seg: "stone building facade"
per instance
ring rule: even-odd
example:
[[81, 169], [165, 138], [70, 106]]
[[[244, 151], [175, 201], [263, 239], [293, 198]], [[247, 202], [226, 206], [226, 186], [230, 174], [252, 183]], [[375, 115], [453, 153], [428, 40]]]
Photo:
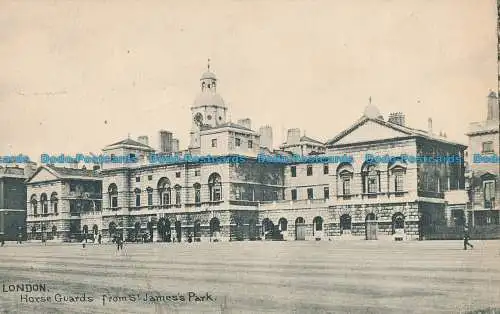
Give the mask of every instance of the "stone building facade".
[[467, 218], [471, 226], [500, 226], [500, 205], [499, 207], [500, 191], [499, 173], [500, 169], [499, 156], [500, 139], [499, 126], [499, 104], [496, 93], [492, 92], [488, 95], [487, 108], [487, 116], [485, 121], [471, 123], [467, 134], [469, 138], [469, 145], [468, 152], [469, 158], [468, 163], [470, 171], [469, 184], [469, 193], [470, 201]]
[[[249, 118], [234, 123], [226, 120], [228, 109], [218, 91], [218, 79], [209, 69], [200, 79], [200, 92], [191, 107], [192, 121], [188, 150], [169, 153], [157, 152], [144, 141], [136, 141], [129, 138], [107, 146], [102, 150], [105, 155], [126, 157], [134, 162], [104, 163], [98, 173], [80, 173], [79, 179], [64, 173], [62, 169], [51, 166], [42, 167], [28, 184], [28, 204], [33, 196], [37, 201], [42, 193], [50, 196], [53, 191], [69, 200], [68, 187], [76, 178], [103, 195], [92, 200], [99, 204], [94, 210], [77, 210], [74, 215], [65, 207], [65, 211], [45, 217], [31, 210], [27, 222], [33, 231], [55, 227], [62, 239], [70, 239], [74, 233], [100, 233], [106, 241], [120, 236], [130, 241], [230, 241], [266, 239], [281, 240], [378, 239], [423, 239], [433, 231], [431, 226], [449, 224], [452, 210], [465, 210], [465, 203], [449, 197], [464, 192], [463, 146], [431, 132], [406, 127], [403, 114], [392, 114], [386, 122], [376, 107], [370, 104], [358, 121], [325, 144], [301, 134], [299, 129], [289, 129], [287, 141], [277, 150], [271, 149], [272, 133], [267, 125], [255, 132]], [[407, 160], [418, 155], [443, 156], [459, 156], [463, 161], [452, 164], [434, 163]], [[292, 162], [263, 162], [258, 157], [264, 155], [286, 158]], [[293, 158], [300, 156], [324, 157], [326, 161], [307, 163]], [[396, 157], [389, 160], [366, 161], [366, 154]], [[351, 162], [337, 162], [334, 156], [351, 156]]]
[[89, 236], [98, 232], [101, 225], [102, 205], [102, 194], [101, 190], [102, 180], [96, 170], [77, 169], [58, 167], [51, 165], [43, 165], [37, 170], [26, 183], [27, 193], [27, 232], [29, 240], [49, 240], [60, 241], [81, 240], [81, 236]]

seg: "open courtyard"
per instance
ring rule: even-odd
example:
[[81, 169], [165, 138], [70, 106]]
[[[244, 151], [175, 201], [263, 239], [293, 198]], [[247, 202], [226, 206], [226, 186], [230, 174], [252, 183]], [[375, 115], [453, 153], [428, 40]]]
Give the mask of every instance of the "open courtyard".
[[473, 241], [474, 249], [464, 251], [460, 241], [389, 242], [378, 241], [260, 242], [125, 244], [124, 250], [117, 252], [115, 245], [90, 245], [85, 246], [74, 244], [7, 243], [0, 251], [0, 313], [282, 313], [461, 313], [489, 309], [488, 313], [497, 313], [500, 308], [500, 241]]

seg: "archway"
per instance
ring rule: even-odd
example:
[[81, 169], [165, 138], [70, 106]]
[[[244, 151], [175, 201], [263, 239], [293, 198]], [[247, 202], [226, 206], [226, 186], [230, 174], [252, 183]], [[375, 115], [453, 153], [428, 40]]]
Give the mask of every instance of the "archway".
[[262, 235], [264, 239], [272, 239], [273, 237], [274, 224], [273, 223], [269, 218], [265, 218], [262, 222]]
[[286, 219], [282, 217], [282, 218], [279, 219], [278, 224], [278, 228], [279, 232], [280, 240], [283, 240], [284, 238], [284, 232], [287, 232], [287, 226], [288, 224], [287, 219]]
[[153, 240], [154, 225], [151, 221], [147, 223], [148, 236], [147, 241], [152, 242]]
[[170, 242], [171, 240], [171, 227], [170, 222], [168, 219], [164, 218], [160, 218], [158, 221], [157, 226], [157, 230], [160, 240], [164, 242]]
[[220, 222], [218, 218], [214, 217], [210, 220], [210, 237], [215, 237], [216, 239], [219, 235], [220, 229]]
[[195, 242], [199, 242], [201, 238], [201, 224], [199, 220], [196, 220], [194, 223], [193, 230], [193, 234], [194, 240]]
[[175, 223], [176, 237], [177, 242], [181, 242], [182, 238], [182, 230], [181, 221], [177, 220]]
[[52, 233], [51, 235], [53, 239], [57, 238], [57, 227], [54, 225], [52, 228]]
[[108, 227], [108, 232], [109, 230], [110, 237], [112, 237], [116, 236], [117, 226], [115, 222], [111, 222]]
[[99, 234], [98, 233], [98, 226], [95, 224], [94, 224], [92, 229], [93, 229], [94, 236], [95, 235]]
[[352, 225], [351, 221], [351, 217], [349, 214], [345, 214], [340, 217], [340, 229], [341, 235], [350, 234], [351, 234], [351, 229]]
[[256, 240], [257, 236], [257, 234], [256, 223], [254, 219], [251, 219], [249, 222], [249, 226], [248, 230], [249, 240], [253, 241]]
[[305, 240], [306, 228], [305, 221], [303, 217], [298, 217], [295, 221], [295, 239], [298, 240]]
[[323, 218], [319, 216], [316, 216], [313, 220], [313, 236], [317, 236], [316, 237], [320, 236], [323, 230]]
[[376, 240], [377, 238], [377, 219], [375, 214], [374, 213], [370, 213], [366, 216], [365, 221], [365, 239], [368, 240]]
[[132, 240], [136, 241], [139, 241], [139, 239], [141, 235], [141, 224], [140, 222], [136, 222], [134, 225], [134, 239]]
[[392, 233], [395, 234], [404, 234], [404, 224], [405, 224], [404, 220], [404, 216], [402, 213], [398, 212], [392, 216]]

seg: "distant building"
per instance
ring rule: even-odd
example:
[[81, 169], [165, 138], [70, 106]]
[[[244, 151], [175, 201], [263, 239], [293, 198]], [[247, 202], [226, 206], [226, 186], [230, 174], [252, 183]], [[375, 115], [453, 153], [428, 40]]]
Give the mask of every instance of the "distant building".
[[493, 92], [489, 92], [487, 104], [487, 116], [485, 121], [471, 123], [467, 134], [469, 138], [468, 163], [470, 172], [469, 187], [469, 191], [470, 203], [468, 211], [468, 217], [469, 223], [473, 226], [496, 225], [500, 225], [500, 208], [499, 204], [500, 192], [499, 172], [500, 164], [497, 162], [485, 160], [488, 158], [499, 158], [499, 105], [497, 95]]
[[4, 237], [5, 240], [16, 240], [20, 233], [25, 239], [26, 231], [26, 188], [25, 181], [27, 177], [33, 171], [32, 164], [26, 164], [24, 168], [16, 167], [0, 167], [0, 237]]
[[100, 232], [102, 209], [102, 178], [96, 171], [92, 170], [57, 167], [50, 165], [40, 166], [27, 182], [27, 192], [26, 197], [28, 206], [27, 225], [28, 240], [40, 240], [44, 235], [46, 239], [59, 241], [80, 240], [85, 236], [89, 237]]

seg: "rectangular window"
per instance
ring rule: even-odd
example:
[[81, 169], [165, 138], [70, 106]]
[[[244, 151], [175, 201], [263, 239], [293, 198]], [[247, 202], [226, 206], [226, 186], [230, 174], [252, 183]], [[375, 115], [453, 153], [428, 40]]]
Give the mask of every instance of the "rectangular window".
[[148, 206], [152, 206], [153, 204], [153, 195], [152, 193], [148, 193]]
[[76, 187], [75, 184], [70, 184], [70, 192], [75, 192], [76, 191]]
[[135, 180], [136, 182], [140, 182], [140, 177], [136, 177]]
[[484, 207], [487, 208], [492, 208], [493, 206], [493, 200], [495, 197], [495, 182], [493, 181], [488, 181], [483, 183], [484, 202], [485, 201]]
[[329, 189], [328, 187], [324, 187], [324, 199], [329, 199]]
[[118, 202], [117, 202], [118, 200], [116, 196], [113, 196], [112, 199], [111, 203], [111, 207], [115, 208], [118, 207]]
[[294, 189], [292, 190], [291, 191], [291, 199], [293, 200], [297, 200], [297, 191], [298, 190]]
[[403, 175], [401, 174], [397, 174], [395, 177], [395, 192], [403, 192], [403, 185], [404, 181], [403, 180]]
[[328, 164], [324, 164], [323, 167], [323, 173], [325, 174], [329, 174], [329, 166]]
[[351, 194], [350, 189], [350, 178], [344, 178], [343, 181], [343, 195], [349, 195]]
[[211, 141], [212, 147], [217, 147], [217, 139], [212, 139]]
[[201, 201], [200, 191], [201, 190], [197, 189], [195, 191], [195, 203], [200, 203]]
[[313, 193], [313, 188], [308, 188], [307, 191], [307, 196], [309, 200], [313, 199], [314, 198]]
[[150, 182], [153, 178], [153, 176], [152, 175], [148, 175], [148, 179]]
[[141, 205], [140, 195], [138, 193], [136, 196], [135, 206], [137, 206], [137, 207]]
[[291, 173], [291, 177], [296, 177], [296, 166], [292, 166], [290, 167]]
[[235, 145], [236, 147], [240, 147], [241, 143], [241, 140], [238, 138], [236, 138], [235, 141]]
[[175, 176], [177, 177], [175, 178], [180, 178], [181, 176], [181, 172], [176, 172]]
[[251, 148], [249, 149], [253, 148], [253, 141], [252, 140], [248, 140], [248, 148]]
[[176, 205], [180, 205], [181, 203], [181, 194], [180, 190], [176, 189], [175, 196], [176, 194]]
[[200, 176], [201, 174], [201, 170], [195, 170], [195, 176]]
[[482, 152], [485, 153], [489, 153], [494, 152], [493, 142], [491, 141], [487, 141], [489, 142], [483, 142], [482, 145]]
[[371, 177], [368, 177], [368, 193], [377, 193], [377, 177], [375, 176]]
[[312, 176], [313, 172], [313, 170], [312, 165], [308, 165], [307, 168], [307, 176]]

